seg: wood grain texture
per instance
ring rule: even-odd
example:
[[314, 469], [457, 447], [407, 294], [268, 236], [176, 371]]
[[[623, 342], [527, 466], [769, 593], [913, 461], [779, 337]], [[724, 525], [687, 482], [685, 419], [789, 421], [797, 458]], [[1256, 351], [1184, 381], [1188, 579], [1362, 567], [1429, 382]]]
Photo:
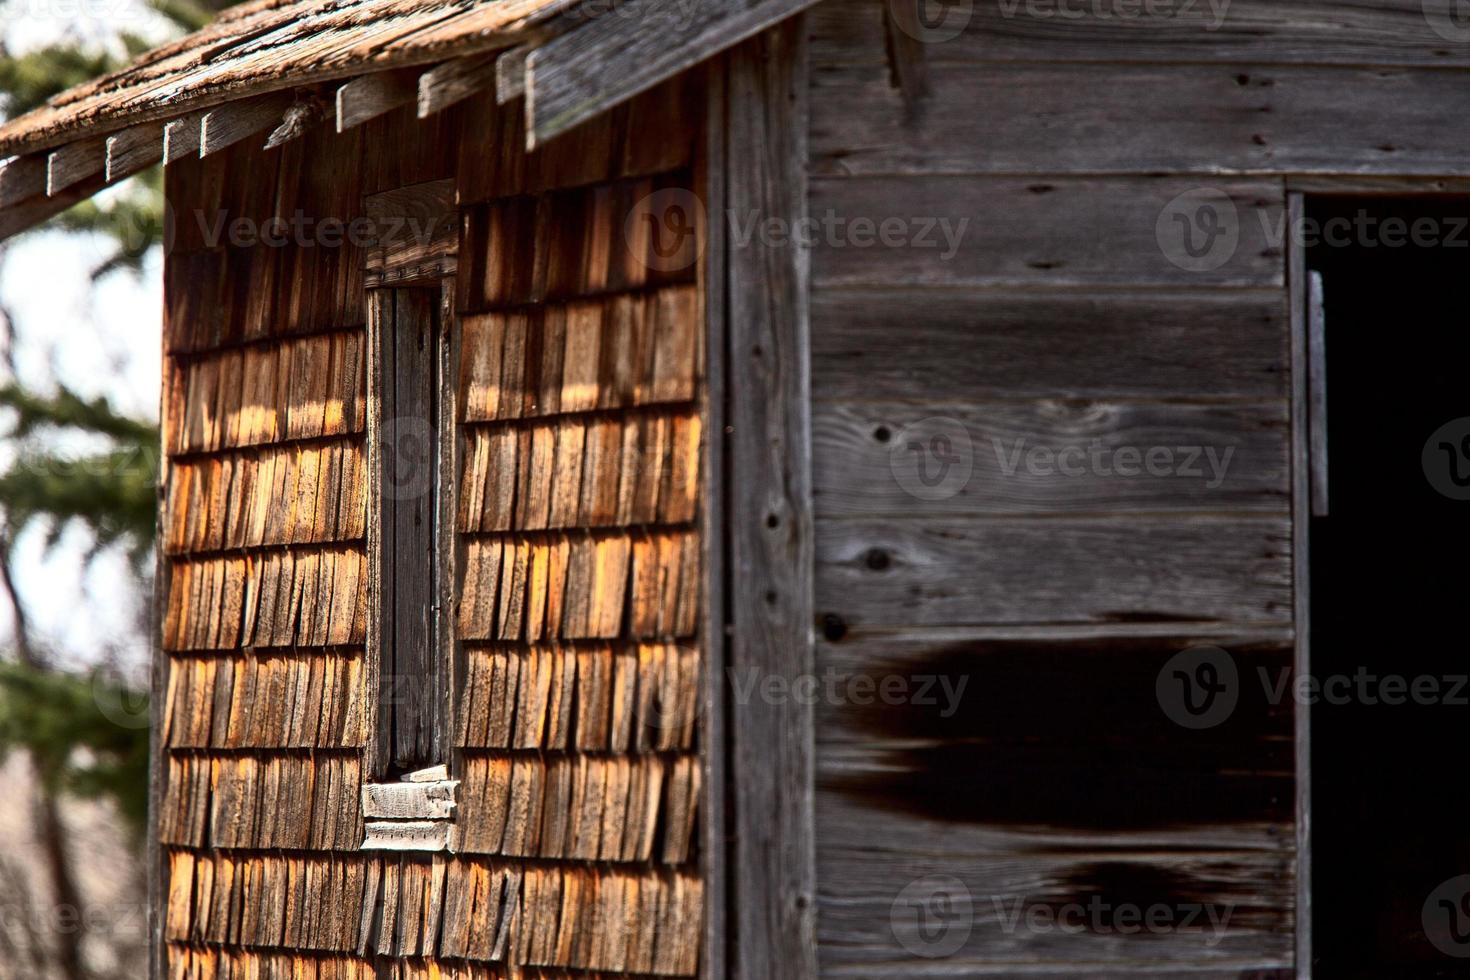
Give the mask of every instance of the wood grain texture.
[[162, 123], [141, 123], [106, 138], [105, 175], [108, 183], [112, 183], [137, 173], [160, 162], [164, 153], [164, 127]]
[[800, 12], [815, 0], [742, 0], [737, 4], [714, 0], [649, 0], [631, 12], [599, 17], [594, 14], [585, 25], [547, 41], [526, 59], [526, 101], [531, 145], [548, 140], [720, 52]]
[[239, 141], [256, 135], [279, 124], [284, 114], [294, 103], [290, 93], [276, 93], [228, 104], [204, 113], [200, 118], [199, 155], [204, 158], [220, 151]]
[[444, 110], [494, 85], [497, 59], [496, 55], [485, 55], [448, 61], [424, 71], [419, 77], [416, 101], [417, 114], [421, 119]]
[[361, 76], [337, 87], [335, 94], [335, 127], [339, 133], [414, 101], [417, 97], [420, 72], [415, 69], [401, 69]]
[[[818, 174], [950, 173], [1194, 173], [1210, 179], [1221, 173], [1338, 173], [1455, 175], [1467, 173], [1470, 140], [1449, 123], [1470, 98], [1470, 80], [1459, 70], [1421, 70], [1273, 65], [929, 64], [922, 113], [908, 113], [902, 92], [891, 87], [884, 66], [835, 66], [813, 73], [812, 168]], [[977, 92], [1005, 92], [1004, 99], [975, 99]]]
[[50, 153], [47, 158], [46, 194], [49, 198], [89, 178], [93, 178], [105, 169], [106, 153], [106, 139], [102, 137], [90, 137], [67, 145]]
[[1288, 333], [1280, 291], [1025, 291], [904, 287], [877, 289], [815, 289], [812, 296], [813, 397], [819, 401], [902, 402], [934, 406], [937, 415], [947, 403], [1016, 399], [1067, 400], [1160, 399], [1185, 401], [1218, 399], [1285, 400]]
[[963, 518], [890, 517], [821, 522], [817, 527], [816, 602], [821, 613], [836, 613], [849, 624], [944, 625], [1000, 623], [1069, 623], [1138, 621], [1280, 623], [1291, 622], [1290, 523], [1286, 518], [1192, 518], [1122, 519], [1080, 518], [967, 520]]
[[[437, 290], [400, 289], [391, 292], [391, 335], [384, 337], [381, 389], [383, 419], [381, 493], [382, 549], [377, 558], [385, 571], [384, 620], [380, 628], [383, 662], [379, 677], [381, 737], [391, 745], [390, 766], [409, 771], [439, 761], [446, 721], [437, 709], [445, 666], [434, 628], [436, 541], [434, 461], [437, 457], [437, 367], [439, 339]], [[385, 317], [378, 326], [390, 327]]]
[[[730, 501], [731, 622], [730, 669], [790, 680], [810, 671], [811, 655], [813, 536], [810, 463], [807, 257], [802, 249], [736, 241], [728, 242], [729, 465], [742, 481]], [[730, 775], [735, 793], [732, 915], [739, 944], [732, 949], [734, 975], [746, 978], [807, 978], [815, 976], [815, 893], [811, 706], [790, 698], [775, 704], [756, 698], [731, 704], [730, 727], [734, 743]], [[736, 49], [729, 57], [726, 182], [730, 213], [752, 212], [797, 221], [805, 212], [806, 53], [802, 20], [797, 19]]]
[[[917, 851], [896, 862], [888, 846], [913, 839], [925, 828], [898, 825], [872, 817], [862, 837], [852, 845], [822, 849], [819, 868], [822, 891], [821, 946], [823, 974], [862, 976], [911, 960], [920, 933], [905, 923], [906, 887], [927, 880], [943, 882], [961, 911], [966, 904], [974, 916], [959, 948], [946, 957], [930, 959], [926, 976], [1032, 976], [1089, 976], [1135, 975], [1151, 968], [1166, 976], [1191, 976], [1201, 968], [1232, 976], [1279, 969], [1290, 964], [1291, 855], [1266, 851], [1162, 852], [1107, 847], [1035, 854], [977, 854], [964, 836], [932, 831]], [[1141, 929], [1143, 913], [1153, 907], [1166, 928]], [[836, 819], [828, 807], [822, 808], [823, 818]]]
[[45, 195], [47, 186], [48, 154], [41, 153], [27, 156], [18, 156], [0, 162], [0, 207], [8, 208], [28, 199]]
[[[1048, 399], [1034, 402], [958, 403], [817, 403], [813, 419], [814, 489], [818, 519], [881, 514], [905, 515], [1202, 511], [1258, 511], [1285, 514], [1289, 508], [1287, 452], [1289, 429], [1285, 403], [1193, 404]], [[904, 483], [933, 438], [950, 439], [950, 450], [972, 473], [952, 495], [915, 496]]]
[[453, 179], [445, 178], [369, 195], [364, 200], [364, 211], [374, 224], [375, 232], [372, 245], [365, 252], [365, 285], [369, 288], [432, 283], [455, 272], [459, 243], [460, 226]]
[[[1214, 286], [1281, 286], [1285, 234], [1284, 197], [1280, 182], [1261, 178], [1105, 177], [910, 176], [812, 179], [810, 186], [809, 211], [819, 224], [813, 234], [812, 267], [815, 287], [935, 286], [1169, 286], [1179, 288]], [[1189, 262], [1177, 217], [1195, 221], [1209, 206], [1237, 236], [1207, 240], [1195, 233], [1189, 241], [1206, 250], [1210, 268]], [[731, 218], [748, 230], [765, 215], [743, 210]]]
[[[1292, 550], [1293, 618], [1296, 628], [1293, 667], [1296, 677], [1311, 677], [1311, 480], [1311, 393], [1309, 389], [1310, 338], [1308, 321], [1310, 289], [1305, 248], [1295, 245], [1288, 252], [1288, 303], [1291, 332], [1290, 364], [1291, 370]], [[1299, 858], [1296, 869], [1296, 976], [1310, 977], [1314, 941], [1312, 904], [1311, 706], [1297, 703], [1295, 712], [1296, 838]], [[1293, 221], [1305, 218], [1305, 198], [1300, 192], [1288, 195], [1288, 208]]]
[[[1178, 62], [1383, 65], [1465, 67], [1470, 59], [1448, 0], [1376, 0], [1364, 4], [1337, 0], [1235, 0], [1231, 2], [1160, 5], [1029, 4], [1005, 2], [953, 6], [945, 16], [931, 19], [920, 27], [927, 59], [936, 62]], [[819, 5], [811, 14], [814, 64], [884, 63], [886, 39], [882, 0], [843, 0]], [[1436, 26], [1448, 31], [1449, 37], [1435, 31]]]

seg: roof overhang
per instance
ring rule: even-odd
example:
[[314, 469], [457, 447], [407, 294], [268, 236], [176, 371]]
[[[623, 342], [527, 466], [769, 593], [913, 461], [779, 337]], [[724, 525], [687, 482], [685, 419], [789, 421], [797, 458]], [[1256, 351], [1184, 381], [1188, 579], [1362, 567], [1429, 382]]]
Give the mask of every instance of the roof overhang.
[[256, 0], [232, 9], [199, 32], [148, 53], [119, 72], [67, 91], [43, 106], [0, 127], [0, 241], [28, 229], [111, 184], [158, 163], [208, 155], [242, 139], [266, 136], [268, 147], [285, 143], [313, 125], [331, 122], [339, 132], [409, 104], [422, 119], [491, 87], [500, 103], [524, 97], [528, 148], [544, 142], [807, 7], [816, 0], [279, 0]]

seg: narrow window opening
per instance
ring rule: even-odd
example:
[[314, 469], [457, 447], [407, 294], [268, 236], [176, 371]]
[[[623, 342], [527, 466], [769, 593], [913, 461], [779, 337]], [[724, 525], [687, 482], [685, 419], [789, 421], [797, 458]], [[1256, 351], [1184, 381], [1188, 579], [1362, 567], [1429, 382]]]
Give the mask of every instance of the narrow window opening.
[[444, 654], [436, 602], [441, 577], [438, 556], [439, 504], [443, 490], [438, 462], [439, 443], [441, 311], [439, 289], [405, 288], [374, 291], [378, 337], [377, 385], [380, 401], [378, 440], [378, 569], [380, 588], [377, 623], [379, 684], [379, 778], [389, 780], [445, 762], [448, 658]]

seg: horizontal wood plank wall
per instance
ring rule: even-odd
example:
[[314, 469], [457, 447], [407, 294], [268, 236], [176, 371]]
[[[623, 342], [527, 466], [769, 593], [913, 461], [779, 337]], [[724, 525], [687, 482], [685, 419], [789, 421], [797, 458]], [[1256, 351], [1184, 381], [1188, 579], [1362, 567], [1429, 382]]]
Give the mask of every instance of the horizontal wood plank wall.
[[[931, 59], [957, 61], [1034, 61], [1118, 63], [1192, 62], [1238, 64], [1399, 65], [1409, 67], [1470, 67], [1470, 31], [1451, 19], [1455, 6], [1450, 0], [1367, 0], [1358, 4], [1332, 0], [1208, 0], [1148, 5], [998, 1], [956, 5], [955, 14], [933, 22]], [[862, 62], [865, 53], [886, 44], [884, 20], [874, 15], [883, 0], [836, 0], [813, 7], [813, 55], [820, 63], [836, 64]]]
[[[702, 93], [676, 81], [527, 156], [502, 137], [522, 126], [519, 105], [501, 108], [488, 96], [421, 123], [402, 110], [340, 136], [321, 131], [267, 153], [246, 142], [205, 160], [170, 167], [167, 191], [176, 234], [167, 267], [162, 629], [165, 665], [155, 836], [161, 849], [161, 975], [173, 978], [441, 978], [689, 976], [698, 971], [704, 908], [696, 832], [702, 796], [697, 734], [700, 687], [700, 503], [702, 307], [692, 261], [672, 268], [655, 254], [646, 227], [623, 219], [651, 191], [690, 187]], [[364, 258], [360, 241], [320, 238], [324, 218], [351, 224], [366, 194], [456, 177], [465, 213], [459, 533], [464, 597], [454, 616], [467, 649], [454, 736], [460, 795], [453, 854], [415, 857], [361, 851], [360, 790], [376, 707], [364, 653], [367, 627]], [[266, 245], [237, 230], [272, 233]]]
[[[1440, 8], [1417, 3], [1232, 3], [1215, 24], [1210, 4], [1113, 19], [1101, 7], [992, 3], [949, 6], [960, 18], [904, 34], [902, 4], [833, 0], [811, 12], [810, 228], [817, 650], [818, 947], [822, 974], [915, 976], [1290, 975], [1297, 966], [1295, 768], [1291, 706], [1257, 682], [1291, 667], [1294, 646], [1285, 184], [1307, 174], [1456, 175], [1470, 162], [1462, 136], [1444, 121], [1470, 104], [1470, 47], [1434, 33]], [[1172, 657], [1196, 647], [1222, 647], [1242, 681], [1234, 710], [1215, 727], [1185, 728], [1166, 712]], [[1125, 916], [1162, 906], [1163, 926], [1131, 935]]]

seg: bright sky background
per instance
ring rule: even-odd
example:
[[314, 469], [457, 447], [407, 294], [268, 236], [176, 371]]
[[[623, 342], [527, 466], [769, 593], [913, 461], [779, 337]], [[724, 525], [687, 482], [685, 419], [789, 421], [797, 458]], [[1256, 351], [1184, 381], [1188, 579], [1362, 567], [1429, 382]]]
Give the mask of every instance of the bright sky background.
[[[18, 372], [31, 387], [47, 387], [59, 380], [85, 396], [106, 395], [118, 409], [150, 419], [157, 418], [160, 372], [161, 256], [150, 256], [141, 279], [128, 271], [114, 273], [94, 285], [88, 275], [106, 254], [104, 243], [82, 236], [46, 233], [28, 235], [10, 247], [0, 270], [0, 296], [16, 316]], [[85, 564], [92, 541], [86, 532], [73, 528], [48, 552], [42, 530], [30, 531], [17, 542], [16, 569], [18, 585], [38, 639], [60, 657], [76, 664], [119, 659], [129, 675], [139, 681], [148, 659], [147, 634], [135, 630], [145, 599], [124, 555], [107, 552]], [[133, 0], [0, 0], [0, 37], [14, 54], [68, 37], [104, 40], [121, 28], [162, 41], [161, 20]], [[11, 627], [9, 609], [0, 602], [0, 634], [8, 642]]]

